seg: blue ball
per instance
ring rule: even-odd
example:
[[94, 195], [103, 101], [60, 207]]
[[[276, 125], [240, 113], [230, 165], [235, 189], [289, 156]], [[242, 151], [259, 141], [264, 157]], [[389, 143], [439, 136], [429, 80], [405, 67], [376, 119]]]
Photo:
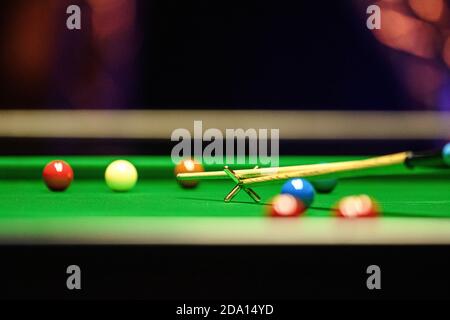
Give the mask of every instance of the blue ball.
[[328, 193], [332, 192], [337, 185], [338, 181], [337, 179], [321, 179], [317, 180], [312, 180], [311, 183], [315, 189], [318, 193]]
[[443, 159], [446, 164], [450, 166], [450, 143], [447, 143], [444, 147], [442, 151], [442, 153]]
[[281, 194], [289, 194], [293, 196], [302, 201], [305, 206], [308, 207], [311, 205], [314, 200], [315, 195], [315, 191], [313, 186], [310, 182], [305, 179], [297, 178], [286, 181], [281, 190]]

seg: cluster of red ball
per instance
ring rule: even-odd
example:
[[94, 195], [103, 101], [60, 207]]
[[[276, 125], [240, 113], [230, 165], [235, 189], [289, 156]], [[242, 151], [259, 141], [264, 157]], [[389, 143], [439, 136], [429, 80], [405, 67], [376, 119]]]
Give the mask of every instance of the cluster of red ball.
[[[380, 213], [380, 208], [376, 200], [367, 195], [355, 195], [353, 196], [347, 196], [342, 198], [332, 210], [333, 214], [338, 217], [345, 218], [356, 218], [377, 217]], [[289, 194], [281, 194], [274, 197], [267, 209], [268, 215], [274, 217], [297, 217], [302, 215], [307, 210], [307, 206], [299, 199]]]
[[380, 213], [380, 208], [376, 200], [369, 196], [364, 194], [362, 195], [348, 196], [341, 199], [338, 203], [334, 211], [338, 217], [349, 218], [356, 218], [377, 217]]

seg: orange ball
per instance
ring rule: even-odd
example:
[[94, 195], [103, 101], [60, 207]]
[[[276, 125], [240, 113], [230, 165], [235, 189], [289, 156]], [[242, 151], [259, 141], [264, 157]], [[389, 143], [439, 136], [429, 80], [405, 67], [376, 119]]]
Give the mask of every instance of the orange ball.
[[376, 217], [380, 215], [380, 208], [378, 204], [374, 199], [367, 195], [357, 195], [355, 196], [348, 196], [343, 198], [339, 201], [335, 210], [335, 214], [339, 217], [346, 218], [359, 218]]
[[[204, 167], [197, 161], [193, 159], [184, 159], [177, 164], [175, 168], [175, 176], [181, 173], [187, 173], [204, 172]], [[184, 188], [193, 188], [197, 186], [199, 182], [198, 180], [177, 180], [180, 185]]]

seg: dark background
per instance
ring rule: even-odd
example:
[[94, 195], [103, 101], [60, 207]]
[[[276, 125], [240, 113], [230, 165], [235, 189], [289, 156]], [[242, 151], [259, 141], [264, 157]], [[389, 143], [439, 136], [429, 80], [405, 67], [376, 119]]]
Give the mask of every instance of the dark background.
[[[276, 303], [281, 301], [316, 300], [406, 300], [448, 300], [450, 280], [449, 270], [449, 246], [221, 246], [146, 246], [40, 246], [31, 246], [0, 246], [0, 252], [5, 261], [0, 266], [3, 277], [0, 299], [56, 299], [63, 300], [86, 299], [114, 299], [168, 301], [192, 304], [199, 300], [205, 305], [218, 304], [234, 301]], [[82, 290], [69, 292], [66, 287], [66, 267], [75, 263], [81, 268]], [[374, 264], [381, 268], [381, 290], [368, 290], [366, 284], [367, 277], [366, 268]], [[294, 309], [295, 314], [303, 312], [303, 308]], [[284, 311], [282, 307], [276, 310], [278, 315]], [[353, 305], [347, 305], [347, 310], [351, 309]]]
[[[365, 7], [355, 6], [352, 0], [330, 1], [293, 1], [258, 0], [236, 1], [136, 0], [132, 33], [105, 40], [94, 36], [93, 10], [86, 1], [71, 1], [82, 6], [83, 27], [82, 31], [68, 31], [65, 27], [67, 1], [34, 0], [0, 2], [3, 27], [0, 42], [3, 67], [0, 96], [0, 108], [146, 108], [327, 109], [354, 109], [391, 110], [420, 109], [424, 107], [421, 103], [412, 99], [397, 75], [393, 65], [386, 57], [391, 50], [378, 42], [366, 27]], [[110, 63], [113, 50], [122, 52], [124, 57]], [[28, 72], [24, 65], [28, 64], [39, 71]], [[115, 85], [105, 85], [104, 74]], [[110, 14], [111, 22], [118, 18]]]
[[176, 1], [139, 2], [141, 7], [139, 19], [146, 33], [139, 61], [142, 67], [140, 87], [137, 105], [215, 108], [213, 107], [254, 108], [346, 109], [350, 108], [375, 109], [401, 108], [411, 104], [392, 75], [391, 66], [382, 58], [379, 46], [365, 27], [364, 12], [357, 12], [348, 1]]

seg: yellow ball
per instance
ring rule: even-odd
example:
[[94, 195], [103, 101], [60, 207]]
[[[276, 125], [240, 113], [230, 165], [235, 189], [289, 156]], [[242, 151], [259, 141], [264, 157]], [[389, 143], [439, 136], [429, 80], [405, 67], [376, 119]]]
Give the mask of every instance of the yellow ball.
[[124, 160], [118, 160], [111, 163], [107, 168], [105, 172], [105, 181], [109, 188], [115, 191], [129, 191], [135, 186], [138, 179], [138, 174], [136, 169], [134, 165], [128, 161]]

